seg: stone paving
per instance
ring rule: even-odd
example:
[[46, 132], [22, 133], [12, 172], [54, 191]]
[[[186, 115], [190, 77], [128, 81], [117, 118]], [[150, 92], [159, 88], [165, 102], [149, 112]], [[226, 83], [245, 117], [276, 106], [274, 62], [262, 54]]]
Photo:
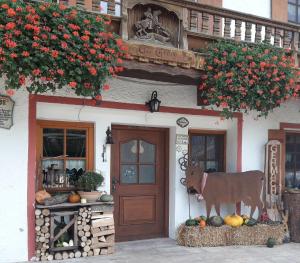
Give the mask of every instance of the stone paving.
[[62, 261], [55, 261], [55, 263], [130, 263], [175, 263], [180, 262], [191, 263], [195, 262], [212, 263], [282, 263], [288, 262], [291, 263], [300, 263], [300, 244], [293, 243], [277, 246], [273, 248], [269, 248], [262, 246], [240, 247], [227, 247], [205, 248], [190, 248], [178, 246], [174, 240], [168, 239], [151, 239], [153, 240], [136, 241], [130, 242], [118, 243], [116, 247], [116, 254], [109, 256], [101, 256]]

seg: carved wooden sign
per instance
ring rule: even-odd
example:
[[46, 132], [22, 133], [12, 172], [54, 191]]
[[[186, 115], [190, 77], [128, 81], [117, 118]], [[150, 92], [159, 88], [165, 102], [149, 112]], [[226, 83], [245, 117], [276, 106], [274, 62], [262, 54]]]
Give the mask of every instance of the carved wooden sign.
[[180, 47], [182, 34], [180, 29], [181, 27], [181, 22], [176, 13], [170, 11], [164, 7], [160, 5], [152, 4], [146, 4], [142, 3], [134, 6], [130, 9], [128, 9], [128, 21], [127, 25], [128, 27], [129, 39], [133, 39], [145, 42], [159, 45], [163, 45], [176, 47]]
[[1, 95], [3, 96], [0, 96], [0, 128], [9, 129], [12, 127], [13, 123], [13, 116], [14, 102], [10, 97]]
[[192, 67], [201, 67], [203, 62], [196, 62], [196, 55], [192, 52], [181, 50], [170, 48], [166, 48], [142, 44], [138, 44], [128, 43], [129, 55], [145, 62], [154, 62], [162, 64], [163, 63], [173, 64], [175, 66], [179, 65], [187, 67], [187, 68]]
[[151, 7], [148, 7], [146, 12], [144, 12], [144, 18], [141, 20], [136, 22], [135, 25], [136, 30], [135, 35], [137, 39], [142, 40], [148, 40], [157, 41], [161, 43], [165, 43], [170, 42], [171, 38], [170, 39], [171, 34], [168, 31], [159, 21], [159, 17], [162, 13], [162, 11], [160, 10], [156, 10], [152, 11]]
[[267, 203], [269, 208], [274, 209], [277, 207], [278, 202], [281, 202], [282, 185], [281, 164], [281, 145], [280, 141], [276, 140], [272, 140], [267, 143], [266, 148], [266, 185]]

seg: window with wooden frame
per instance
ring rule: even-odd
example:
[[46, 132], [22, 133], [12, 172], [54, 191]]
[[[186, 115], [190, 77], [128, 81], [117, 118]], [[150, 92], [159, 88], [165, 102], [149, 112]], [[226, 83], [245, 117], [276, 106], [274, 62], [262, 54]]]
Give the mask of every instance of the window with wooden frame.
[[225, 167], [226, 159], [226, 131], [207, 131], [191, 130], [189, 133], [189, 157], [192, 163], [198, 163], [204, 170], [214, 172], [222, 172], [226, 171], [226, 165]]
[[288, 21], [294, 23], [300, 23], [300, 0], [288, 0]]
[[286, 146], [285, 144], [286, 150], [285, 171], [285, 186], [288, 188], [300, 188], [300, 133], [294, 132], [287, 132], [286, 135]]
[[39, 120], [37, 124], [37, 183], [36, 185], [37, 189], [45, 189], [50, 192], [65, 191], [76, 190], [75, 186], [78, 179], [84, 172], [94, 170], [94, 125], [90, 123], [64, 122], [54, 121], [45, 121]]

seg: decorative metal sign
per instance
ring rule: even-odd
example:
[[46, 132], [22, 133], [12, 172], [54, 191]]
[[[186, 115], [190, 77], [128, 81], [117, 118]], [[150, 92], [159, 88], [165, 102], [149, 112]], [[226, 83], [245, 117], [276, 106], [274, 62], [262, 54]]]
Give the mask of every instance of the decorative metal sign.
[[182, 117], [178, 119], [177, 120], [177, 125], [181, 127], [182, 128], [184, 128], [188, 126], [189, 124], [189, 122], [187, 118], [183, 117]]
[[9, 129], [12, 127], [13, 123], [13, 116], [14, 102], [10, 97], [1, 95], [0, 98], [0, 128]]
[[189, 143], [189, 136], [184, 134], [177, 134], [176, 137], [176, 144], [179, 145], [188, 145]]

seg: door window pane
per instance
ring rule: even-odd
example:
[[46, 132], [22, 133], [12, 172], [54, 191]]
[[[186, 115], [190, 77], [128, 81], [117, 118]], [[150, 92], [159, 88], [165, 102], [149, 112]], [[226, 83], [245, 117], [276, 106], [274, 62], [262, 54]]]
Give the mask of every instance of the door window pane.
[[140, 165], [139, 168], [139, 183], [142, 184], [154, 184], [155, 182], [155, 165]]
[[140, 144], [139, 151], [139, 155], [140, 153], [139, 159], [140, 157], [140, 163], [154, 163], [155, 161], [155, 145], [148, 143], [142, 140], [140, 140], [139, 146]]
[[126, 143], [121, 144], [120, 150], [121, 158], [121, 162], [124, 163], [136, 163], [138, 158], [137, 159], [138, 153], [138, 142], [137, 140], [133, 140]]
[[55, 157], [62, 156], [64, 153], [64, 130], [62, 129], [47, 128], [43, 129], [43, 157]]
[[126, 184], [134, 184], [138, 183], [137, 166], [138, 165], [121, 165], [121, 183]]
[[67, 157], [86, 157], [86, 131], [84, 130], [67, 130], [66, 139], [66, 151]]

